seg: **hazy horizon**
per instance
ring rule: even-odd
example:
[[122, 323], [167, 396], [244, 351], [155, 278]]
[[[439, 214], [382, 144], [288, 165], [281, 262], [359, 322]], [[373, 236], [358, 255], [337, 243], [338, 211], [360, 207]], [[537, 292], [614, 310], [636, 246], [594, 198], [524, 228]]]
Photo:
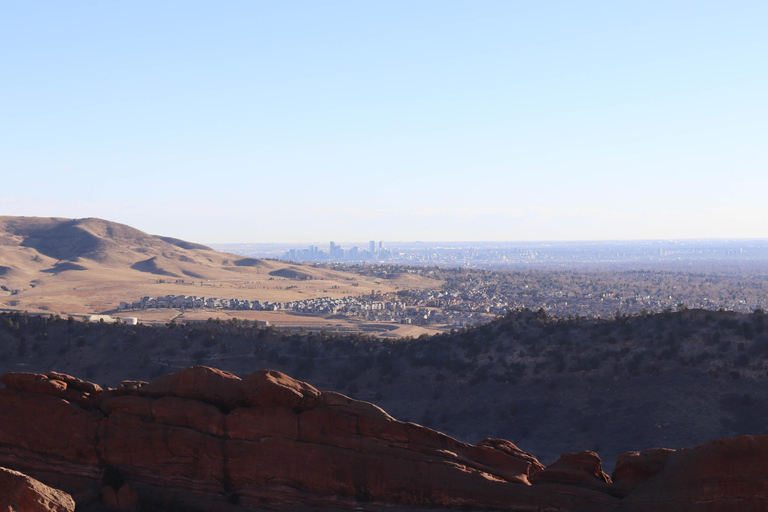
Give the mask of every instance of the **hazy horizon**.
[[[543, 244], [551, 243], [558, 244], [624, 243], [660, 243], [664, 242], [675, 243], [734, 242], [744, 241], [749, 242], [768, 242], [768, 237], [761, 238], [700, 238], [678, 239], [604, 239], [582, 240], [407, 240], [403, 239], [389, 240], [374, 240], [378, 242], [404, 244], [437, 244], [441, 243], [452, 244]], [[344, 245], [351, 244], [368, 244], [371, 240], [358, 239], [360, 240], [322, 240], [290, 242], [262, 241], [246, 241], [212, 242], [208, 245], [216, 246], [239, 245], [294, 245], [298, 246], [305, 245], [327, 245], [331, 242]], [[165, 236], [161, 234], [157, 236]]]
[[305, 240], [558, 241], [761, 239], [768, 237], [764, 135], [768, 130], [768, 68], [760, 64], [768, 50], [768, 3], [646, 2], [641, 4], [542, 2], [295, 2], [85, 2], [39, 5], [23, 3], [5, 5], [0, 28], [4, 107], [0, 136], [0, 215], [97, 217], [127, 224], [147, 232], [212, 244], [254, 240], [298, 244]]

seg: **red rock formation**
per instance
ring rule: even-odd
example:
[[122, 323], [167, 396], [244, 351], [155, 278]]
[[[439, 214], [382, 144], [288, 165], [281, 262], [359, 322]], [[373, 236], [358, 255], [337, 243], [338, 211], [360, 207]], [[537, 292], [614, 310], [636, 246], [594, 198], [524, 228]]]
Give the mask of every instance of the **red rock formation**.
[[0, 510], [11, 512], [73, 512], [75, 508], [75, 503], [71, 496], [61, 491], [47, 486], [42, 483], [19, 472], [0, 467]]
[[139, 388], [143, 396], [176, 396], [195, 399], [217, 404], [233, 407], [242, 402], [243, 394], [241, 379], [234, 375], [217, 369], [199, 366], [190, 368], [173, 374], [167, 375]]
[[636, 486], [652, 477], [661, 471], [674, 450], [663, 448], [655, 448], [638, 452], [636, 451], [623, 453], [617, 460], [612, 477], [614, 485], [617, 489], [618, 493], [624, 496], [628, 495]]
[[669, 456], [662, 469], [649, 479], [637, 485], [623, 501], [622, 512], [643, 512], [649, 510], [661, 512], [683, 512], [687, 511], [706, 512], [744, 512], [768, 510], [768, 436], [741, 436], [734, 438], [713, 441], [693, 448], [681, 449], [671, 453], [650, 455], [659, 458]]
[[[276, 371], [260, 371], [243, 378], [209, 368], [195, 367], [143, 384], [107, 390], [62, 374], [7, 374], [0, 379], [8, 387], [0, 390], [0, 464], [23, 470], [46, 483], [70, 492], [80, 504], [99, 501], [118, 509], [132, 510], [138, 503], [195, 510], [223, 510], [235, 503], [245, 509], [351, 508], [370, 510], [397, 505], [509, 510], [596, 511], [643, 510], [657, 498], [680, 506], [674, 510], [699, 510], [659, 482], [674, 482], [692, 497], [703, 480], [715, 501], [723, 502], [739, 492], [755, 492], [767, 471], [756, 463], [748, 466], [754, 475], [715, 462], [719, 460], [741, 460], [745, 450], [730, 455], [699, 449], [675, 453], [665, 464], [666, 451], [626, 454], [617, 467], [617, 486], [602, 471], [600, 458], [592, 452], [567, 454], [547, 468], [508, 441], [489, 438], [473, 446], [419, 425], [397, 421], [377, 406], [331, 392], [323, 392]], [[710, 472], [690, 472], [699, 459], [678, 459], [678, 454], [698, 454], [712, 464]], [[742, 476], [733, 481], [717, 476], [729, 471]], [[752, 446], [757, 453], [768, 454], [768, 446]]]
[[82, 405], [89, 406], [101, 396], [102, 390], [100, 386], [63, 374], [55, 372], [50, 372], [46, 375], [19, 372], [6, 374], [0, 377], [0, 382], [11, 388], [36, 393], [52, 395]]
[[532, 476], [530, 481], [535, 485], [550, 483], [555, 483], [592, 489], [610, 494], [612, 490], [611, 479], [602, 470], [602, 462], [598, 455], [590, 450], [578, 453], [570, 453], [562, 455], [557, 461]]
[[[153, 383], [105, 390], [64, 375], [9, 374], [0, 379], [8, 388], [0, 391], [0, 412], [10, 427], [0, 430], [0, 462], [25, 470], [54, 485], [71, 491], [80, 502], [101, 500], [120, 509], [137, 500], [162, 504], [213, 509], [235, 502], [246, 507], [292, 508], [298, 505], [365, 508], [367, 503], [484, 508], [536, 508], [543, 504], [570, 510], [614, 510], [617, 500], [602, 493], [553, 485], [545, 494], [532, 489], [528, 477], [543, 468], [534, 457], [503, 440], [486, 440], [474, 447], [415, 424], [399, 422], [374, 405], [329, 392], [322, 393], [311, 386], [274, 371], [259, 371], [243, 379], [214, 369], [195, 367], [159, 379]], [[106, 484], [106, 474], [119, 474], [121, 482]]]

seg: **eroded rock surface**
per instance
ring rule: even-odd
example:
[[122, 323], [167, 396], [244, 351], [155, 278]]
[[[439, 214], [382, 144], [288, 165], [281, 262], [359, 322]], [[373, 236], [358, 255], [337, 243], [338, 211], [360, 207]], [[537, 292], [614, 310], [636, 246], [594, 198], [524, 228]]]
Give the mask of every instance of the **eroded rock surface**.
[[50, 487], [22, 473], [8, 469], [0, 467], [0, 511], [6, 512], [74, 512], [75, 503], [71, 496], [59, 490]]
[[[419, 425], [397, 421], [377, 406], [331, 392], [325, 392], [272, 370], [258, 371], [242, 379], [216, 369], [195, 366], [149, 383], [104, 390], [93, 384], [61, 374], [8, 374], [0, 378], [7, 388], [0, 390], [0, 464], [23, 471], [46, 483], [71, 493], [79, 504], [101, 503], [114, 509], [133, 510], [136, 506], [184, 510], [281, 509], [324, 508], [370, 510], [396, 506], [518, 510], [591, 511], [642, 510], [657, 498], [676, 505], [676, 510], [699, 510], [698, 504], [679, 496], [694, 495], [697, 482], [707, 481], [715, 502], [757, 489], [766, 468], [751, 464], [752, 475], [732, 468], [747, 452], [742, 448], [730, 455], [701, 447], [689, 450], [626, 454], [617, 466], [616, 485], [602, 470], [600, 458], [592, 451], [566, 455], [545, 469], [536, 458], [506, 440], [486, 439], [473, 446]], [[679, 459], [679, 454], [729, 462], [698, 473], [689, 470], [699, 460]], [[709, 482], [730, 471], [751, 482], [723, 477], [721, 487]], [[768, 454], [764, 441], [754, 441], [751, 447], [759, 453]], [[671, 489], [678, 484], [683, 491], [678, 497]]]
[[590, 450], [584, 452], [564, 454], [555, 462], [531, 477], [532, 484], [539, 485], [553, 483], [591, 489], [610, 494], [612, 493], [611, 479], [602, 470], [602, 462], [599, 456]]
[[627, 452], [621, 455], [617, 460], [612, 476], [614, 485], [622, 495], [627, 495], [638, 485], [653, 477], [663, 469], [669, 457], [673, 454], [675, 450], [664, 448], [653, 448], [648, 450]]
[[732, 438], [713, 441], [693, 448], [684, 448], [665, 455], [653, 454], [650, 458], [668, 457], [661, 470], [647, 480], [638, 484], [623, 501], [622, 512], [643, 512], [649, 510], [664, 512], [691, 511], [704, 512], [755, 512], [768, 510], [768, 436], [741, 436]]

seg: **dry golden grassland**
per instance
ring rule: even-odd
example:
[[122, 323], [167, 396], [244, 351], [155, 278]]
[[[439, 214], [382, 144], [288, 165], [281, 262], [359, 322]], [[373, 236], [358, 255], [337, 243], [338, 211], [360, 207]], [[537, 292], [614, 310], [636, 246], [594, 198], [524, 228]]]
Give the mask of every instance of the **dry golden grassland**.
[[[4, 309], [67, 315], [109, 314], [121, 317], [134, 316], [144, 323], [166, 323], [173, 319], [180, 321], [203, 321], [209, 318], [234, 318], [264, 321], [279, 327], [304, 327], [308, 329], [357, 330], [360, 322], [354, 319], [327, 319], [317, 316], [297, 315], [285, 312], [213, 310], [207, 309], [196, 310], [160, 309], [116, 311], [121, 301], [132, 302], [144, 296], [184, 295], [277, 302], [284, 302], [322, 297], [340, 298], [378, 293], [392, 293], [402, 289], [427, 289], [440, 287], [442, 281], [411, 275], [404, 275], [396, 279], [381, 280], [347, 273], [270, 261], [262, 267], [242, 269], [225, 273], [215, 272], [214, 279], [179, 278], [148, 274], [129, 268], [105, 268], [92, 264], [85, 270], [73, 270], [54, 273], [35, 272], [28, 268], [26, 274], [33, 279], [26, 283], [12, 283], [19, 292], [13, 295], [9, 292], [0, 292], [0, 308]], [[415, 336], [440, 332], [436, 329], [405, 325], [381, 330], [397, 336]], [[298, 268], [313, 279], [300, 280], [271, 276], [270, 272], [288, 267]]]
[[[98, 219], [77, 219], [0, 217], [0, 309], [68, 315], [112, 314], [118, 316], [133, 316], [146, 323], [164, 323], [174, 319], [185, 321], [206, 320], [210, 317], [264, 320], [280, 326], [357, 329], [360, 322], [354, 319], [328, 319], [278, 312], [202, 310], [197, 311], [169, 309], [116, 312], [121, 301], [130, 303], [146, 296], [179, 295], [276, 302], [284, 302], [323, 297], [339, 298], [391, 293], [404, 289], [428, 289], [440, 287], [443, 281], [408, 274], [385, 280], [305, 265], [249, 258], [215, 251], [202, 245], [147, 234], [128, 226]], [[391, 324], [382, 327], [381, 332], [430, 333], [436, 330], [405, 326], [393, 329]]]

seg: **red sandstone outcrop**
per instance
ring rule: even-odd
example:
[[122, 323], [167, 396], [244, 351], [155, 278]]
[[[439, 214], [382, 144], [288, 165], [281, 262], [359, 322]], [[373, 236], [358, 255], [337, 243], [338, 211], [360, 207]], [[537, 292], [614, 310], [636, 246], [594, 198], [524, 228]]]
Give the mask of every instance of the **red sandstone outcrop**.
[[0, 377], [0, 381], [9, 388], [36, 393], [52, 395], [78, 404], [88, 406], [100, 398], [102, 391], [100, 386], [63, 374], [51, 372], [45, 375], [19, 372], [6, 374]]
[[622, 512], [644, 512], [650, 510], [661, 512], [695, 511], [700, 512], [763, 512], [768, 510], [768, 436], [741, 436], [734, 438], [717, 440], [692, 448], [678, 450], [668, 454], [668, 458], [662, 469], [648, 480], [638, 484], [622, 502]]
[[[712, 510], [691, 499], [699, 485], [706, 485], [712, 503], [757, 496], [766, 495], [759, 489], [768, 471], [755, 462], [747, 465], [749, 471], [733, 466], [747, 454], [737, 441], [726, 440], [720, 452], [703, 447], [671, 453], [663, 450], [624, 455], [617, 466], [615, 485], [602, 470], [600, 458], [592, 452], [566, 455], [545, 469], [536, 458], [504, 440], [488, 439], [472, 446], [419, 425], [397, 421], [375, 405], [316, 389], [276, 371], [260, 371], [241, 379], [227, 372], [196, 366], [149, 383], [106, 390], [63, 374], [7, 374], [0, 379], [7, 387], [0, 390], [0, 465], [16, 468], [72, 494], [78, 503], [102, 502], [116, 509], [131, 510], [138, 504], [194, 510], [228, 510], [234, 503], [245, 510], [319, 508], [376, 509], [395, 506], [560, 511], [656, 510], [654, 503], [674, 504], [676, 510]], [[768, 455], [767, 438], [755, 438], [750, 456]], [[702, 456], [711, 469], [690, 471], [699, 461]], [[736, 442], [736, 451], [728, 456], [729, 442]]]
[[59, 490], [50, 487], [26, 475], [19, 472], [0, 467], [0, 511], [7, 512], [73, 512], [75, 508], [75, 503], [71, 496]]
[[664, 448], [654, 448], [639, 452], [637, 451], [627, 452], [621, 455], [617, 460], [612, 476], [613, 482], [619, 493], [625, 496], [629, 494], [637, 485], [649, 479], [661, 471], [669, 458], [675, 450]]
[[570, 453], [562, 455], [558, 460], [549, 466], [533, 475], [530, 480], [535, 485], [550, 483], [554, 483], [592, 489], [609, 494], [612, 493], [611, 479], [602, 470], [602, 462], [598, 455], [590, 450], [578, 453]]
[[[601, 492], [551, 485], [545, 494], [530, 486], [529, 476], [543, 468], [535, 458], [503, 440], [486, 440], [474, 447], [416, 424], [399, 422], [373, 404], [357, 401], [334, 392], [323, 392], [275, 371], [259, 371], [243, 379], [214, 369], [195, 367], [159, 379], [149, 384], [101, 391], [65, 375], [8, 374], [1, 379], [7, 388], [0, 390], [0, 412], [9, 426], [0, 430], [0, 462], [24, 470], [72, 493], [79, 502], [100, 500], [123, 509], [124, 499], [211, 510], [236, 502], [243, 507], [295, 508], [300, 505], [365, 508], [370, 503], [454, 507], [535, 509], [545, 505], [565, 510], [614, 510], [616, 499]], [[120, 484], [104, 474], [120, 474]]]

